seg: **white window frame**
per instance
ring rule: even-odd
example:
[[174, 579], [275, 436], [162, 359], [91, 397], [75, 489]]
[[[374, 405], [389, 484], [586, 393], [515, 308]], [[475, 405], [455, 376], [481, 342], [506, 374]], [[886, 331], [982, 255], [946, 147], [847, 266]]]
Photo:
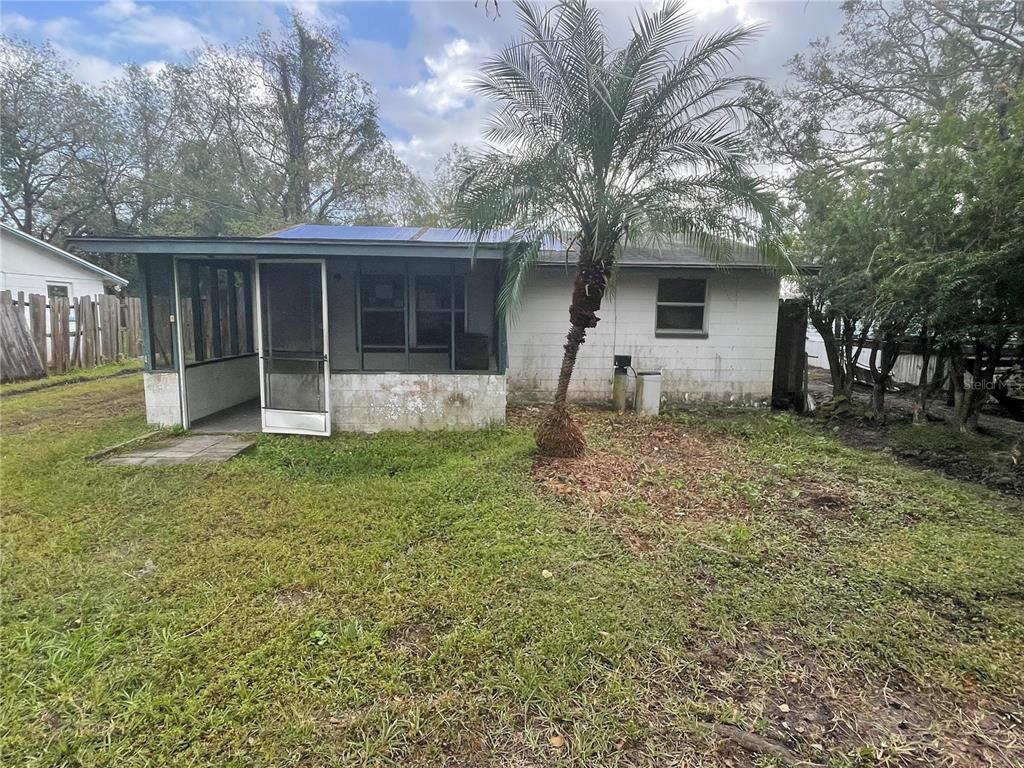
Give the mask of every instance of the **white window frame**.
[[[655, 289], [655, 337], [674, 337], [707, 338], [708, 334], [708, 285], [709, 281], [707, 277], [684, 277], [676, 275], [669, 277], [658, 277]], [[674, 329], [658, 327], [658, 310], [662, 307], [702, 307], [702, 325], [700, 329]], [[704, 297], [702, 302], [679, 302], [659, 301], [658, 297], [660, 293], [660, 284], [662, 280], [679, 280], [702, 281], [704, 289]]]
[[47, 299], [48, 303], [50, 299], [50, 287], [56, 287], [65, 288], [67, 292], [67, 297], [69, 301], [74, 298], [73, 289], [73, 283], [62, 281], [46, 280], [46, 289]]

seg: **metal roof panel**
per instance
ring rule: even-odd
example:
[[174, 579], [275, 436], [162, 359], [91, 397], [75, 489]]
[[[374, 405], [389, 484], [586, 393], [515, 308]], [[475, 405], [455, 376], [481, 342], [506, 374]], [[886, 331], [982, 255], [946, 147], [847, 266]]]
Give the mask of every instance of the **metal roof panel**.
[[352, 226], [336, 225], [308, 224], [300, 224], [287, 229], [267, 234], [263, 237], [282, 239], [337, 240], [357, 240], [402, 241], [412, 240], [413, 236], [421, 230], [415, 227]]

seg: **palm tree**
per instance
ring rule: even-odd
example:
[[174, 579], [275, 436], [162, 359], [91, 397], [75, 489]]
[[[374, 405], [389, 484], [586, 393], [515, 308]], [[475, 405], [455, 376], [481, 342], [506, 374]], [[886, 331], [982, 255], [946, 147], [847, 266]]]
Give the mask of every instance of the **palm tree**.
[[504, 312], [514, 307], [545, 243], [554, 237], [576, 249], [576, 271], [569, 312], [570, 326], [553, 407], [534, 435], [542, 453], [558, 456], [581, 456], [585, 447], [582, 433], [569, 414], [566, 398], [579, 347], [599, 320], [597, 315], [626, 238], [684, 238], [727, 260], [736, 243], [755, 243], [770, 260], [779, 260], [777, 217], [771, 199], [748, 170], [742, 126], [748, 110], [740, 90], [751, 79], [727, 74], [740, 46], [759, 32], [755, 27], [739, 27], [691, 41], [693, 22], [679, 1], [669, 0], [658, 12], [637, 11], [627, 46], [612, 50], [599, 13], [584, 0], [567, 0], [546, 11], [517, 0], [517, 14], [525, 36], [485, 62], [474, 87], [497, 104], [484, 133], [489, 146], [468, 160], [455, 211], [463, 228], [478, 233], [510, 226], [514, 234], [499, 305]]

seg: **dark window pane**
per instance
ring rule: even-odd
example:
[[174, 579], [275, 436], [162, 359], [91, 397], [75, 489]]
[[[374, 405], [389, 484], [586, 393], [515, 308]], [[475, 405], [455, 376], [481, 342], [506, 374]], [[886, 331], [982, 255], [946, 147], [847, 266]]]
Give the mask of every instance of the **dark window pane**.
[[363, 309], [403, 309], [405, 305], [405, 284], [403, 275], [372, 275], [362, 274], [361, 279], [361, 302]]
[[451, 338], [451, 313], [446, 310], [437, 312], [417, 312], [416, 319], [416, 347], [430, 346], [449, 347]]
[[172, 369], [174, 366], [171, 317], [173, 313], [173, 269], [170, 259], [146, 263], [146, 268], [150, 353], [149, 364], [151, 369]]
[[465, 280], [463, 276], [454, 276], [453, 281], [454, 305], [456, 310], [465, 310]]
[[404, 349], [405, 343], [405, 311], [364, 311], [362, 319], [362, 338], [364, 348], [384, 347]]
[[58, 298], [62, 298], [66, 299], [69, 298], [69, 293], [68, 286], [64, 285], [55, 285], [51, 284], [47, 286], [47, 294], [49, 299]]
[[451, 285], [449, 276], [445, 275], [439, 276], [430, 276], [420, 275], [415, 278], [416, 296], [415, 307], [417, 311], [426, 310], [446, 310], [451, 308]]
[[660, 279], [658, 283], [658, 302], [705, 303], [705, 279]]
[[704, 307], [674, 306], [658, 306], [657, 311], [657, 319], [656, 330], [703, 331]]
[[455, 361], [456, 370], [471, 371], [484, 371], [496, 369], [496, 360], [494, 356], [493, 339], [490, 334], [482, 333], [468, 333], [463, 331], [461, 327], [461, 312], [457, 316]]

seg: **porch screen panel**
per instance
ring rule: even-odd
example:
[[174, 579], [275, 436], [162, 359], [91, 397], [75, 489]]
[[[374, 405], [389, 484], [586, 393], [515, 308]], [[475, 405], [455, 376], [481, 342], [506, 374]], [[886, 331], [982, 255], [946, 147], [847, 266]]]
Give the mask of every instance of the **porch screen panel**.
[[454, 344], [455, 348], [454, 359], [455, 371], [497, 372], [498, 366], [496, 297], [497, 293], [499, 263], [492, 261], [478, 261], [471, 270], [467, 265], [462, 265], [464, 274], [457, 278], [456, 297], [461, 297], [464, 302], [461, 314], [456, 303]]
[[407, 286], [404, 264], [364, 264], [359, 278], [362, 369], [369, 371], [399, 371], [407, 369]]
[[[356, 270], [357, 336], [360, 341], [358, 367], [334, 363], [337, 370], [412, 372], [496, 372], [498, 368], [496, 297], [500, 263], [481, 261], [472, 266], [468, 260], [415, 259], [374, 262], [364, 258]], [[345, 311], [340, 302], [329, 293], [332, 314], [331, 329], [345, 330], [345, 320], [334, 320], [333, 313]]]
[[173, 348], [173, 326], [171, 319], [174, 314], [174, 281], [173, 264], [170, 258], [159, 260], [143, 261], [143, 269], [145, 273], [147, 308], [148, 336], [148, 354], [146, 362], [150, 370], [174, 370], [175, 364]]
[[249, 264], [230, 261], [201, 262], [181, 260], [178, 265], [179, 295], [181, 303], [180, 315], [184, 361], [188, 365], [255, 353], [252, 313], [252, 288]]
[[412, 305], [410, 309], [411, 331], [409, 370], [417, 372], [447, 372], [451, 370], [452, 361], [453, 307], [463, 299], [454, 295], [452, 265], [446, 261], [414, 262], [409, 264]]

